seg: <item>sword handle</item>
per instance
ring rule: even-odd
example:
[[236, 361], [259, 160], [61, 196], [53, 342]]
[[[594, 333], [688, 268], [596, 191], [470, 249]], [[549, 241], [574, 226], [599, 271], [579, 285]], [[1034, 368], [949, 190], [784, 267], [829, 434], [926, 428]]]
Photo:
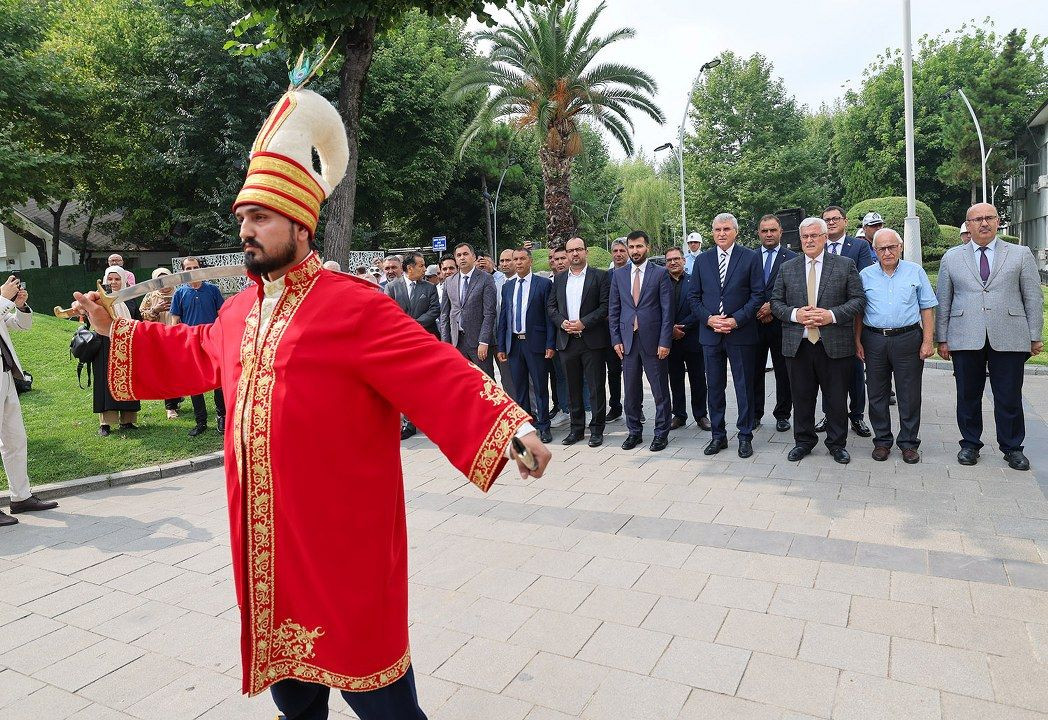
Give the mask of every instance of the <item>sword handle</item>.
[[[111, 296], [107, 294], [100, 281], [96, 281], [97, 287], [97, 291], [99, 296], [96, 302], [106, 308], [111, 317], [115, 319], [114, 301]], [[61, 318], [71, 318], [81, 316], [81, 311], [72, 308], [64, 309], [59, 306], [55, 306], [53, 311], [55, 316]]]

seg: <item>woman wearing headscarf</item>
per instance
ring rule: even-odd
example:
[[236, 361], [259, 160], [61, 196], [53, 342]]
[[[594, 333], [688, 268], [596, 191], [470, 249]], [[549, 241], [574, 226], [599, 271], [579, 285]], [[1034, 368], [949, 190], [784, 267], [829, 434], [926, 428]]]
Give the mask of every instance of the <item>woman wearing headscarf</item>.
[[[141, 318], [147, 321], [158, 322], [168, 325], [174, 324], [170, 317], [171, 301], [175, 288], [172, 287], [149, 292], [143, 299], [140, 306]], [[168, 419], [177, 419], [179, 406], [183, 399], [182, 397], [165, 399], [164, 403]], [[151, 279], [156, 279], [165, 275], [170, 275], [171, 271], [163, 267], [158, 267], [152, 272]]]
[[[96, 380], [93, 387], [93, 412], [98, 413], [100, 420], [99, 435], [104, 437], [110, 435], [112, 425], [118, 423], [121, 430], [137, 429], [136, 420], [141, 407], [140, 401], [117, 402], [110, 394], [107, 381], [110, 340], [107, 336], [102, 336], [103, 344], [101, 350], [92, 363], [92, 370]], [[107, 268], [103, 276], [103, 284], [111, 292], [116, 292], [127, 285], [128, 273], [122, 267], [113, 265]], [[119, 302], [112, 306], [117, 318], [140, 319], [137, 302], [133, 301], [129, 303]]]

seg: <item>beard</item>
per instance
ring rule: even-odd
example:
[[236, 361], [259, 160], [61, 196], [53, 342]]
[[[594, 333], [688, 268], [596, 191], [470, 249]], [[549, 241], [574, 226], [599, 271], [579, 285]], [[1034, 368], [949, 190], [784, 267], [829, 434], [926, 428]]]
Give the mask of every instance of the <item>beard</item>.
[[[254, 238], [248, 238], [243, 241], [243, 246], [245, 251], [244, 260], [244, 266], [252, 274], [265, 277], [275, 270], [291, 265], [295, 260], [297, 249], [295, 235], [295, 226], [292, 225], [286, 243], [275, 246], [268, 254]], [[252, 247], [256, 252], [250, 256], [246, 251]]]

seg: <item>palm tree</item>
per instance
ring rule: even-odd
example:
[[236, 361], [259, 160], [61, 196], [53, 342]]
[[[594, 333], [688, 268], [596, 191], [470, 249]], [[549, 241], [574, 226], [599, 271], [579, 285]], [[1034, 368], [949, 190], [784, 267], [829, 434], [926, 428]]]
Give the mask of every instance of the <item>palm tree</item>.
[[631, 109], [639, 110], [659, 122], [665, 121], [661, 111], [652, 101], [657, 85], [647, 73], [624, 64], [597, 62], [598, 53], [615, 42], [635, 36], [633, 28], [621, 28], [601, 37], [594, 34], [593, 27], [606, 6], [603, 1], [583, 20], [579, 13], [578, 0], [557, 1], [549, 5], [533, 6], [526, 12], [508, 8], [513, 23], [475, 34], [477, 40], [491, 42], [490, 54], [460, 73], [452, 83], [451, 92], [459, 98], [481, 91], [488, 95], [460, 140], [461, 153], [484, 127], [501, 120], [520, 130], [531, 128], [539, 135], [539, 157], [543, 175], [548, 240], [551, 248], [558, 247], [577, 234], [577, 222], [572, 204], [570, 185], [572, 161], [583, 149], [578, 125], [587, 117], [615, 138], [627, 154], [633, 154]]

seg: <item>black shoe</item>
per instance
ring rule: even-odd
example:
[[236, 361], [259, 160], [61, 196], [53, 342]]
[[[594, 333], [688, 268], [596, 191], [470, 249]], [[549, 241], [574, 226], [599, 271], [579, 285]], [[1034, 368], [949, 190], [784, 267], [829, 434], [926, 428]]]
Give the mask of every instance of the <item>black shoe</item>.
[[550, 430], [540, 430], [539, 435], [540, 441], [546, 444], [552, 443], [553, 439], [552, 434]]
[[791, 426], [790, 422], [784, 419], [780, 419], [776, 421], [776, 432], [785, 432], [790, 430]]
[[106, 424], [99, 425], [98, 433], [100, 436], [105, 437], [110, 436], [111, 432], [110, 426]]
[[5, 526], [9, 526], [13, 525], [18, 524], [19, 521], [15, 518], [7, 514], [0, 510], [0, 527]]
[[552, 420], [562, 409], [557, 405], [553, 405], [549, 411], [549, 416]]
[[619, 407], [610, 409], [605, 418], [606, 422], [610, 422], [618, 419], [622, 417], [623, 411], [621, 407]]
[[862, 418], [858, 420], [851, 420], [851, 426], [856, 435], [863, 437], [869, 437], [873, 434], [870, 428]]
[[413, 436], [417, 433], [417, 428], [413, 424], [409, 423], [405, 423], [402, 427], [400, 435], [400, 440], [405, 440]]
[[589, 447], [597, 447], [603, 445], [603, 434], [591, 432], [588, 444]]
[[670, 427], [671, 430], [679, 429], [685, 426], [687, 422], [685, 418], [675, 416], [672, 421]]
[[138, 426], [133, 423], [120, 423], [119, 428], [122, 430], [131, 430], [138, 429]]
[[726, 438], [719, 439], [713, 438], [704, 449], [704, 454], [708, 456], [718, 454], [722, 449], [726, 449], [728, 446]]
[[202, 426], [198, 425], [188, 432], [189, 437], [195, 437], [205, 433], [208, 429], [206, 425]]
[[580, 441], [585, 437], [583, 433], [570, 432], [562, 441], [562, 445], [572, 445]]
[[26, 512], [30, 512], [50, 510], [58, 507], [58, 503], [54, 501], [43, 501], [32, 495], [24, 501], [12, 501], [10, 504], [10, 513], [15, 514]]
[[799, 445], [796, 445], [788, 454], [787, 459], [792, 462], [798, 462], [811, 453], [811, 448]]
[[837, 448], [829, 450], [835, 462], [842, 464], [846, 464], [850, 463], [850, 455], [845, 448]]
[[712, 425], [708, 417], [704, 416], [697, 419], [696, 423], [698, 427], [705, 431], [709, 431], [712, 429]]
[[1007, 462], [1010, 468], [1019, 471], [1028, 471], [1030, 468], [1030, 463], [1021, 450], [1015, 450], [1004, 454], [1004, 458]]
[[217, 417], [217, 430], [220, 432], [224, 432], [225, 426], [225, 418], [222, 414]]
[[824, 417], [815, 425], [814, 430], [817, 433], [822, 433], [827, 431], [827, 422], [825, 417]]
[[629, 434], [620, 447], [625, 450], [630, 450], [638, 446], [642, 441], [642, 436], [639, 434]]
[[965, 466], [975, 466], [979, 457], [979, 452], [977, 449], [964, 447], [957, 454], [958, 463]]
[[649, 447], [650, 452], [658, 452], [664, 450], [668, 445], [668, 436], [664, 435], [656, 435], [653, 439]]
[[762, 425], [761, 421], [757, 421], [752, 424], [751, 430], [755, 431], [756, 430], [762, 427]]
[[752, 444], [750, 440], [740, 439], [738, 447], [738, 456], [741, 458], [750, 458], [753, 454]]

